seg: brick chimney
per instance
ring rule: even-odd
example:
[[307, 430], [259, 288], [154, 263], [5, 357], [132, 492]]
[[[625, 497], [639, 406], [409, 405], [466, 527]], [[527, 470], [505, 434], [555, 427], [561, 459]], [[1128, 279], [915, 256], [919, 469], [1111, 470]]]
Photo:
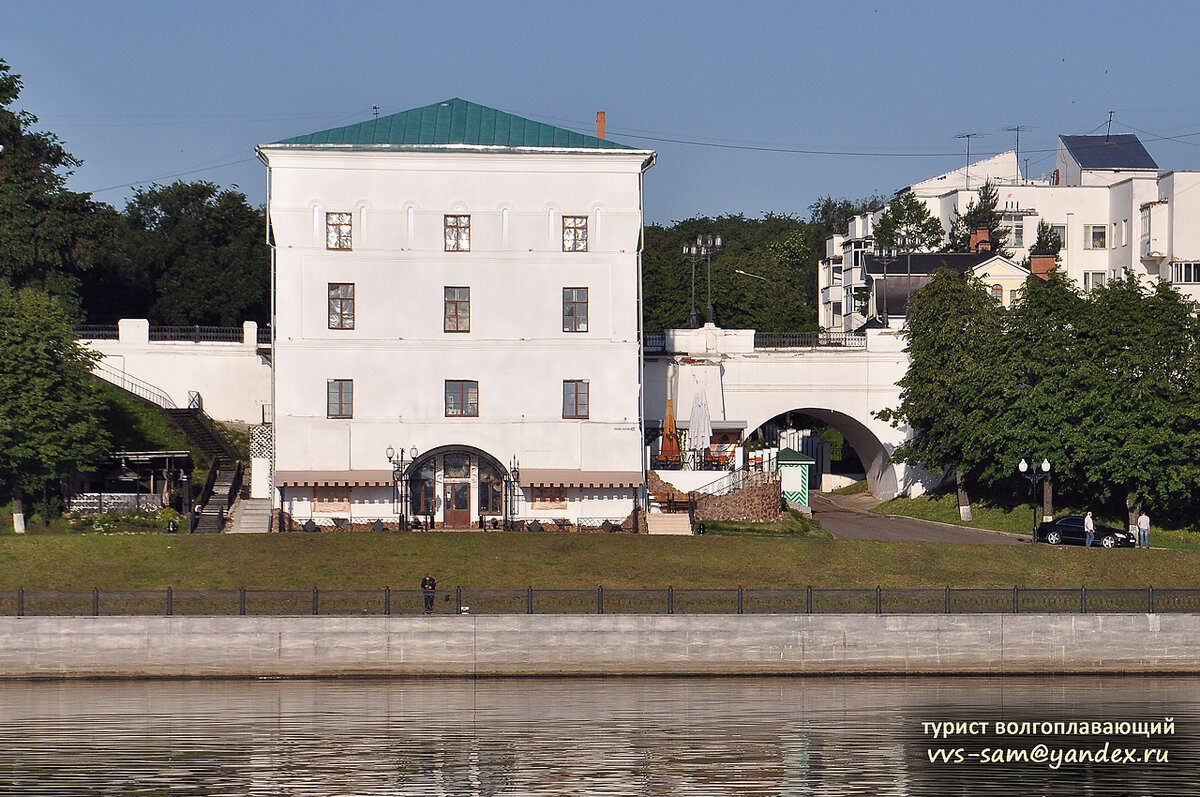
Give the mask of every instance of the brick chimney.
[[598, 111], [596, 115], [596, 120], [597, 138], [604, 140], [605, 136], [606, 115], [604, 111]]
[[980, 227], [973, 232], [969, 240], [969, 248], [971, 252], [991, 251], [990, 238], [989, 230], [985, 227]]
[[1055, 254], [1048, 252], [1031, 252], [1029, 256], [1029, 264], [1032, 274], [1044, 280], [1049, 280], [1049, 273], [1057, 266], [1057, 260]]

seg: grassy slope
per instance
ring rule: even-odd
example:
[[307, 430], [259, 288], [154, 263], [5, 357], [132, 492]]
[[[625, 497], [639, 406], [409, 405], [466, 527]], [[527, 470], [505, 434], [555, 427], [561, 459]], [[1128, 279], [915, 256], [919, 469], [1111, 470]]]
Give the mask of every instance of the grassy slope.
[[1100, 549], [842, 541], [815, 538], [746, 536], [648, 537], [643, 535], [471, 533], [325, 533], [317, 534], [211, 536], [34, 534], [26, 537], [0, 536], [0, 588], [109, 589], [234, 588], [240, 585], [262, 588], [415, 588], [424, 572], [432, 572], [441, 585], [502, 588], [539, 587], [581, 588], [608, 587], [794, 587], [1012, 587], [1200, 587], [1200, 552], [1132, 549], [1108, 551]]

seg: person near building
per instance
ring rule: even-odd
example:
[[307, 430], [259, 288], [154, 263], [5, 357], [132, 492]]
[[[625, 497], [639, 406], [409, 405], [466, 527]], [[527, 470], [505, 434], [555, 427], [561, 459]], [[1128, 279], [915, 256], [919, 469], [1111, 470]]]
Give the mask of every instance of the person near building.
[[421, 583], [421, 588], [424, 594], [424, 610], [426, 614], [431, 614], [433, 611], [436, 587], [436, 581], [430, 574], [426, 573]]
[[1150, 549], [1149, 540], [1150, 520], [1145, 510], [1142, 510], [1137, 520], [1138, 536], [1138, 542], [1139, 548]]
[[1092, 512], [1088, 510], [1084, 522], [1086, 537], [1085, 547], [1091, 547], [1093, 543], [1095, 530], [1095, 523], [1093, 517]]

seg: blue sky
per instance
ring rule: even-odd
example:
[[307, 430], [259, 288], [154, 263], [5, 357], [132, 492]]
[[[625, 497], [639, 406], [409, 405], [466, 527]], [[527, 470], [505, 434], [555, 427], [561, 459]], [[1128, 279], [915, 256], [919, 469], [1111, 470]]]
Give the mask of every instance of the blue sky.
[[646, 219], [664, 223], [697, 215], [791, 213], [807, 217], [809, 203], [826, 194], [855, 198], [900, 187], [964, 163], [963, 133], [979, 133], [970, 148], [981, 156], [1013, 147], [1012, 126], [1022, 126], [1021, 155], [1033, 177], [1052, 170], [1057, 134], [1103, 133], [1113, 110], [1113, 132], [1138, 133], [1162, 169], [1200, 169], [1200, 90], [1193, 59], [1200, 3], [909, 2], [552, 2], [548, 3], [314, 2], [81, 2], [0, 0], [0, 54], [25, 81], [19, 103], [85, 161], [69, 185], [122, 208], [134, 185], [201, 179], [240, 187], [257, 205], [265, 196], [265, 173], [253, 153], [254, 145], [370, 118], [374, 104], [386, 115], [456, 96], [534, 119], [591, 133], [597, 109], [606, 111], [609, 137], [660, 152], [646, 183]]

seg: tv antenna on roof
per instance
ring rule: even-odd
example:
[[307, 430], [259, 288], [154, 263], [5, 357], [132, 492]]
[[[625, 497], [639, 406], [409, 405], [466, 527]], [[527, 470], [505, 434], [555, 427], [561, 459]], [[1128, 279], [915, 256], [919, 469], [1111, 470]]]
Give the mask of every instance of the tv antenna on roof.
[[966, 189], [970, 190], [969, 174], [970, 158], [970, 139], [973, 137], [982, 136], [988, 134], [973, 132], [968, 133], [958, 134], [953, 137], [960, 139], [966, 139]]
[[1106, 132], [1106, 143], [1109, 143], [1110, 139], [1111, 129], [1112, 122], [1115, 111], [1113, 110], [1109, 110], [1108, 126]]
[[[1027, 130], [1032, 129], [1028, 126], [1017, 125], [1005, 127], [1002, 129], [1007, 132], [1011, 132], [1015, 133], [1015, 154], [1018, 164], [1020, 163], [1019, 146], [1019, 138], [1021, 130]], [[1018, 177], [1018, 181], [1020, 181], [1022, 176], [1019, 172]]]
[[380, 110], [380, 106], [374, 104], [372, 107], [374, 118], [377, 119], [379, 118]]

